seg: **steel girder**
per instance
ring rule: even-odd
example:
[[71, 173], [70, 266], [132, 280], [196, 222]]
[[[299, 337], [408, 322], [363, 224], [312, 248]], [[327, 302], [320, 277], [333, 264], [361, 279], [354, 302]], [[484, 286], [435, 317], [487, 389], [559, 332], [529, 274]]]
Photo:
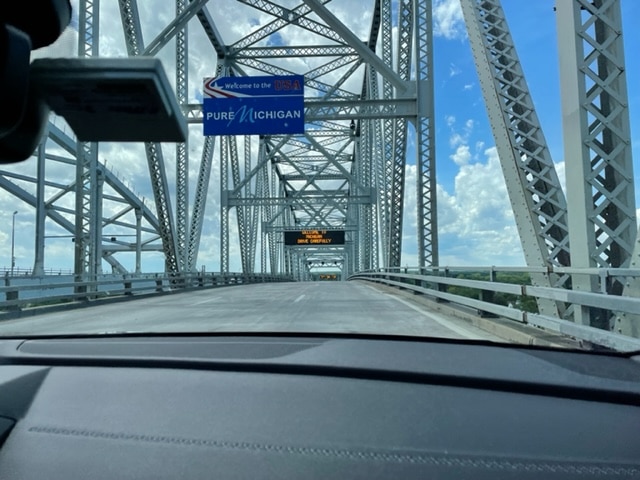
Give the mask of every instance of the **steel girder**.
[[[245, 273], [251, 273], [253, 269], [249, 267], [249, 260], [250, 256], [249, 251], [250, 246], [248, 241], [249, 233], [249, 228], [248, 221], [250, 217], [247, 213], [250, 207], [250, 203], [245, 205], [236, 205], [236, 215], [240, 247], [240, 251], [242, 270]], [[233, 188], [236, 189], [240, 182], [240, 163], [237, 144], [236, 137], [228, 137], [228, 149], [225, 153], [231, 166], [231, 172], [233, 183]], [[246, 195], [246, 191], [241, 191], [241, 195], [245, 198], [251, 198]], [[228, 202], [226, 206], [230, 206]]]
[[[209, 188], [210, 178], [215, 146], [215, 137], [207, 136], [204, 141], [201, 160], [198, 174], [189, 235], [188, 266], [189, 271], [195, 271], [202, 231]], [[224, 50], [222, 46], [220, 36], [207, 10], [203, 9], [198, 13], [198, 17], [209, 39], [221, 58], [224, 56]], [[218, 77], [223, 71], [223, 67], [220, 63], [215, 70]]]
[[[92, 278], [101, 273], [101, 227], [100, 223], [102, 203], [101, 192], [103, 179], [100, 175], [97, 168], [98, 156], [98, 143], [78, 142], [76, 148], [77, 164], [76, 168], [74, 262], [74, 273], [78, 281], [85, 281]], [[99, 15], [100, 9], [99, 0], [80, 0], [80, 7], [78, 45], [78, 56], [83, 57], [93, 57], [98, 55], [99, 23]]]
[[[526, 261], [528, 266], [569, 265], [569, 234], [566, 201], [538, 120], [502, 7], [499, 0], [460, 0], [476, 65], [496, 144], [497, 149]], [[564, 314], [561, 306], [552, 301], [540, 301], [539, 308], [542, 313], [556, 316]], [[532, 275], [533, 284], [551, 285], [555, 282], [547, 275]]]
[[[404, 216], [404, 200], [407, 139], [407, 119], [395, 119], [393, 126], [393, 159], [391, 193], [390, 197], [391, 209], [389, 219], [389, 248], [388, 267], [398, 267], [401, 263], [403, 222]], [[406, 90], [406, 85], [410, 78], [411, 62], [413, 53], [414, 15], [412, 0], [400, 0], [399, 5], [398, 43], [397, 48], [398, 55], [397, 62], [397, 70]], [[397, 97], [404, 91], [394, 85]]]
[[[181, 142], [176, 145], [176, 253], [180, 272], [190, 270], [189, 253], [189, 211], [188, 207], [189, 193], [189, 164], [187, 152], [187, 142]], [[188, 98], [187, 94], [188, 86], [188, 63], [187, 58], [188, 46], [187, 23], [185, 22], [175, 34], [176, 46], [176, 98], [180, 106], [187, 104]], [[187, 0], [176, 0], [176, 19], [180, 18], [185, 12], [187, 5]]]
[[45, 177], [46, 171], [45, 167], [46, 153], [47, 133], [45, 132], [38, 148], [37, 153], [36, 182], [35, 205], [36, 216], [35, 235], [35, 249], [33, 273], [34, 276], [44, 276], [44, 268], [45, 254], [44, 250], [45, 244], [45, 222], [46, 218], [45, 205]]
[[[394, 161], [393, 154], [393, 130], [394, 124], [392, 119], [384, 119], [379, 133], [383, 149], [379, 167], [378, 182], [380, 217], [380, 226], [382, 253], [383, 267], [391, 266], [391, 218], [393, 206], [392, 202], [393, 172]], [[381, 26], [382, 58], [387, 66], [391, 67], [393, 63], [392, 28], [392, 17], [391, 0], [382, 0], [380, 4], [382, 22]], [[388, 79], [383, 78], [382, 85], [382, 99], [389, 100], [394, 98], [393, 87]], [[374, 67], [370, 65], [371, 71], [374, 77], [371, 83], [378, 83], [378, 74]]]
[[431, 3], [423, 0], [415, 0], [413, 7], [416, 37], [416, 69], [417, 105], [418, 111], [415, 125], [416, 129], [417, 168], [417, 211], [418, 263], [420, 267], [439, 265], [438, 246], [437, 210], [435, 148], [433, 58], [432, 7]]
[[176, 0], [177, 17], [165, 27], [146, 47], [140, 54], [146, 56], [155, 56], [167, 43], [178, 35], [183, 31], [190, 19], [200, 12], [209, 0], [189, 0], [188, 6], [184, 4], [184, 0]]
[[232, 139], [228, 136], [222, 136], [220, 140], [220, 191], [222, 195], [221, 206], [220, 231], [220, 270], [223, 274], [229, 272], [229, 208], [228, 203], [225, 197], [225, 192], [229, 191], [228, 165], [229, 145]]
[[[75, 209], [71, 207], [75, 202], [69, 198], [76, 191], [76, 182], [69, 185], [45, 180], [45, 165], [57, 164], [75, 169], [77, 165], [76, 156], [76, 142], [53, 123], [49, 123], [47, 128], [48, 132], [38, 150], [36, 174], [32, 176], [4, 171], [0, 171], [0, 188], [4, 189], [36, 210], [36, 250], [33, 273], [37, 276], [43, 274], [45, 254], [45, 221], [47, 217], [62, 229], [62, 234], [52, 236], [75, 238]], [[101, 256], [117, 273], [126, 273], [125, 269], [113, 256], [113, 252], [136, 252], [136, 272], [140, 272], [140, 253], [144, 251], [163, 251], [162, 245], [156, 242], [159, 238], [159, 222], [153, 213], [137, 195], [112, 171], [106, 168], [105, 164], [97, 162], [96, 177], [103, 179], [101, 202], [107, 206], [110, 216], [103, 216], [104, 209], [99, 209], [100, 215], [95, 217], [103, 236], [99, 239]], [[49, 152], [55, 149], [61, 150], [69, 156], [57, 155]], [[122, 240], [131, 237], [137, 238], [134, 242]], [[33, 189], [27, 185], [35, 185]]]
[[[367, 139], [366, 147], [364, 154], [370, 158], [371, 172], [371, 181], [378, 200], [374, 204], [375, 211], [372, 217], [372, 232], [375, 236], [372, 245], [372, 261], [375, 269], [379, 266], [380, 259], [386, 266], [387, 249], [380, 241], [388, 237], [384, 234], [388, 231], [388, 225], [386, 221], [388, 211], [386, 201], [386, 191], [385, 162], [381, 121], [365, 120]], [[368, 98], [379, 98], [377, 75], [372, 67], [367, 66], [366, 85], [366, 93]]]
[[[628, 267], [633, 254], [637, 231], [634, 183], [620, 5], [619, 0], [559, 0], [556, 6], [557, 17], [568, 199], [572, 267]], [[582, 312], [577, 320], [583, 323], [610, 329], [610, 319], [604, 314]], [[598, 291], [599, 286], [578, 277], [574, 279], [574, 289]], [[628, 319], [618, 319], [616, 329], [632, 334], [632, 325]], [[622, 282], [614, 282], [605, 287], [609, 293], [622, 294], [624, 286]], [[640, 334], [635, 326], [635, 335]]]
[[[171, 209], [168, 184], [162, 147], [159, 143], [145, 143], [145, 148], [157, 213], [160, 224], [160, 230], [165, 256], [165, 270], [169, 273], [177, 273], [181, 271], [181, 264], [179, 260], [173, 216]], [[119, 4], [124, 32], [127, 51], [130, 56], [138, 56], [143, 52], [150, 53], [143, 50], [144, 44], [136, 0], [119, 0]], [[163, 38], [168, 38], [167, 34]]]
[[215, 137], [208, 137], [204, 140], [202, 159], [200, 165], [195, 192], [189, 238], [188, 263], [188, 270], [192, 271], [196, 269], [196, 264], [202, 232], [206, 203], [208, 194], [210, 177], [215, 145]]
[[[98, 168], [105, 180], [105, 184], [112, 189], [117, 196], [109, 195], [103, 195], [103, 199], [113, 200], [127, 206], [126, 209], [133, 209], [140, 212], [150, 227], [142, 230], [158, 236], [160, 225], [157, 218], [146, 205], [144, 199], [140, 199], [115, 173], [107, 168], [105, 164], [98, 163]], [[48, 126], [48, 137], [71, 156], [75, 154], [75, 142], [51, 121]], [[57, 184], [50, 182], [44, 182], [46, 186], [52, 187], [61, 191], [45, 201], [45, 207], [48, 216], [50, 211], [64, 211], [63, 207], [57, 204], [62, 197], [74, 189], [74, 185], [69, 186]], [[45, 159], [69, 165], [75, 165], [75, 159], [45, 153]], [[42, 177], [38, 177], [35, 181], [39, 182]], [[131, 227], [130, 223], [124, 226]], [[103, 218], [103, 226], [105, 221]]]

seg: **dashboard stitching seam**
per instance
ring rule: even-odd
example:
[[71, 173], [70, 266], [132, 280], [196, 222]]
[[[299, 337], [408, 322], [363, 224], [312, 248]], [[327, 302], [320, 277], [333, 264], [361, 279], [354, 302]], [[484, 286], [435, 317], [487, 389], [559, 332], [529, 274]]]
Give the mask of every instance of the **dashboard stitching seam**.
[[258, 451], [339, 458], [390, 461], [400, 463], [429, 464], [437, 466], [453, 466], [518, 471], [599, 475], [640, 475], [640, 469], [633, 467], [606, 465], [568, 464], [564, 462], [539, 462], [529, 459], [508, 460], [495, 458], [474, 458], [470, 456], [443, 454], [403, 454], [316, 447], [299, 447], [248, 442], [236, 442], [154, 435], [108, 432], [90, 430], [43, 426], [31, 426], [27, 432], [76, 437], [115, 440], [124, 440], [148, 443], [194, 446], [200, 446], [238, 450]]

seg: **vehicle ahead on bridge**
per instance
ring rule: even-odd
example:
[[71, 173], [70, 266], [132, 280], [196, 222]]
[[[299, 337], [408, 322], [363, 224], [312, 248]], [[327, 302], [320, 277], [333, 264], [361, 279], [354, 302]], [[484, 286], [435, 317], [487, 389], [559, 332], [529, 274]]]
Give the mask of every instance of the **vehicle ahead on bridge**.
[[[334, 273], [320, 273], [322, 282], [291, 282], [290, 278], [236, 274], [177, 274], [93, 279], [59, 278], [55, 282], [31, 284], [13, 278], [13, 252], [11, 278], [7, 275], [0, 321], [0, 480], [54, 479], [344, 478], [535, 479], [640, 479], [640, 350], [635, 339], [549, 315], [545, 309], [577, 310], [596, 319], [638, 315], [637, 300], [509, 282], [493, 267], [486, 278], [475, 271], [452, 276], [451, 269], [390, 269], [362, 272], [339, 280]], [[22, 30], [30, 25], [19, 23], [8, 29], [7, 15], [0, 22], [0, 96], [0, 160], [31, 154], [47, 110], [31, 104], [26, 109], [14, 94], [30, 95], [25, 81], [30, 66], [22, 60], [30, 45]], [[156, 62], [141, 61], [149, 98], [174, 108]], [[146, 136], [183, 133], [182, 118], [169, 113], [140, 128]], [[59, 80], [62, 69], [88, 65], [81, 62], [44, 63], [35, 76], [61, 88], [69, 87]], [[94, 109], [71, 110], [75, 128], [93, 130], [82, 118]], [[51, 7], [63, 26], [66, 2], [54, 0], [37, 5]], [[299, 10], [281, 9], [278, 14], [292, 22], [310, 22]], [[149, 113], [145, 101], [116, 106], [126, 112]], [[128, 124], [102, 118], [118, 135], [130, 135]], [[576, 273], [561, 267], [531, 273], [559, 277]], [[604, 285], [630, 272], [596, 272]], [[196, 14], [205, 2], [192, 1], [182, 15]], [[64, 290], [34, 307], [45, 290]], [[119, 1], [124, 18], [137, 2]], [[356, 40], [358, 53], [369, 55], [370, 46]], [[418, 1], [402, 3], [405, 8], [425, 6]], [[278, 6], [268, 2], [253, 2], [268, 10]], [[322, 1], [304, 0], [321, 12]], [[72, 103], [79, 97], [60, 95]], [[132, 79], [115, 75], [119, 83]]]

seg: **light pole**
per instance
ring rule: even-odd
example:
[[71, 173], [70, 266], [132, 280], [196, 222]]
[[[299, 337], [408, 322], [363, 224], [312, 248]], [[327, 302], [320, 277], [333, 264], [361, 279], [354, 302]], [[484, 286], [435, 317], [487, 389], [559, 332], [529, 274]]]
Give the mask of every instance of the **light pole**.
[[15, 217], [18, 212], [14, 210], [12, 218], [12, 224], [11, 245], [11, 276], [13, 276], [15, 264], [15, 258], [14, 254], [15, 244]]

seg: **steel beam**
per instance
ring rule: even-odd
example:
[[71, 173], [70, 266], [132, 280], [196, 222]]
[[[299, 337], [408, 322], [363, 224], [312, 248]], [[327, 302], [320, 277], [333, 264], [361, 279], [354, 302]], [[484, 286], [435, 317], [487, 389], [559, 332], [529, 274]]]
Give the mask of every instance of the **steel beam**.
[[[76, 154], [77, 164], [76, 169], [74, 253], [74, 271], [77, 281], [81, 282], [91, 280], [101, 273], [101, 266], [102, 256], [100, 250], [101, 227], [99, 219], [103, 201], [100, 197], [102, 180], [99, 176], [97, 169], [98, 155], [98, 143], [78, 142], [76, 148]], [[81, 0], [79, 10], [78, 57], [94, 57], [99, 55], [99, 22], [100, 5], [99, 0]]]
[[[189, 171], [188, 138], [186, 142], [176, 143], [176, 253], [180, 271], [189, 271], [189, 210], [188, 206], [189, 194]], [[186, 21], [175, 34], [176, 50], [176, 96], [178, 104], [182, 107], [188, 100], [188, 63], [187, 59], [188, 45], [188, 30]], [[176, 19], [180, 19], [187, 9], [187, 0], [176, 0]], [[189, 2], [188, 8], [197, 8], [198, 0]]]
[[[558, 0], [556, 8], [561, 81], [563, 120], [571, 244], [571, 263], [573, 267], [627, 267], [631, 261], [637, 230], [634, 182], [620, 4], [619, 0]], [[613, 327], [607, 313], [583, 310], [578, 322], [607, 329]], [[598, 285], [588, 279], [578, 276], [573, 278], [573, 289], [598, 292]], [[613, 282], [607, 287], [608, 293], [621, 294], [625, 285], [619, 282]], [[628, 321], [619, 320], [616, 329], [628, 331], [633, 330]]]
[[[534, 107], [503, 10], [498, 0], [461, 0], [462, 9], [499, 157], [527, 265], [532, 266], [569, 265], [569, 239], [566, 212], [566, 202], [541, 128]], [[541, 300], [539, 306], [541, 313], [555, 316], [562, 315], [561, 307], [554, 302]], [[534, 284], [552, 286], [553, 280], [547, 275], [534, 275], [531, 280]]]
[[432, 5], [431, 0], [415, 0], [413, 6], [416, 37], [416, 53], [415, 64], [417, 91], [417, 104], [418, 112], [415, 122], [416, 133], [417, 175], [417, 185], [418, 263], [420, 267], [439, 265], [438, 247], [437, 194], [435, 152], [434, 84], [433, 62]]

